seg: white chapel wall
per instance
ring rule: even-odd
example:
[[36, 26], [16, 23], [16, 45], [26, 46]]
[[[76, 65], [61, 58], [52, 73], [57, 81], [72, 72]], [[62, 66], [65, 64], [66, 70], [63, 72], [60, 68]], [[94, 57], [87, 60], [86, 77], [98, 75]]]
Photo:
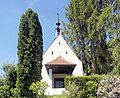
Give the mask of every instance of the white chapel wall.
[[61, 35], [59, 35], [55, 40], [44, 54], [43, 57], [43, 63], [42, 74], [43, 80], [45, 80], [52, 88], [52, 80], [49, 76], [45, 66], [45, 64], [55, 59], [60, 56], [61, 56], [65, 59], [75, 64], [76, 64], [76, 66], [73, 72], [74, 77], [75, 76], [78, 76], [83, 75], [83, 70], [82, 63], [77, 57], [75, 54], [67, 44], [64, 39], [63, 39]]

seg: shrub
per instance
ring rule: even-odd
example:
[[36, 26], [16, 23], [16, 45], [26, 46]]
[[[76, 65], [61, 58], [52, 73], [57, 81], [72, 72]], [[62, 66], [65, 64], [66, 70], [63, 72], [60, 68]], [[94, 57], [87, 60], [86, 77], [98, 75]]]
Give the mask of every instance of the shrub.
[[[39, 82], [38, 80], [37, 82], [33, 82], [31, 86], [30, 85], [30, 90], [32, 90], [34, 94], [37, 94], [35, 95], [39, 98], [43, 98], [44, 96], [45, 90], [47, 89], [48, 85], [45, 81]], [[38, 93], [39, 93], [39, 94], [38, 95]]]
[[97, 93], [97, 98], [120, 98], [120, 77], [114, 76], [107, 76], [109, 77], [104, 77], [100, 82], [99, 87]]
[[67, 89], [69, 93], [69, 97], [71, 98], [75, 98], [77, 93], [79, 89], [77, 85], [73, 82], [69, 82], [67, 86], [66, 85], [66, 89]]
[[9, 92], [10, 86], [6, 85], [2, 85], [4, 86], [0, 86], [0, 98], [10, 98], [10, 90]]
[[74, 76], [69, 76], [65, 78], [65, 85], [66, 91], [67, 89], [69, 93], [69, 97], [74, 98], [72, 97], [77, 98], [96, 98], [97, 97], [97, 93], [98, 85], [103, 76], [82, 76], [78, 77]]

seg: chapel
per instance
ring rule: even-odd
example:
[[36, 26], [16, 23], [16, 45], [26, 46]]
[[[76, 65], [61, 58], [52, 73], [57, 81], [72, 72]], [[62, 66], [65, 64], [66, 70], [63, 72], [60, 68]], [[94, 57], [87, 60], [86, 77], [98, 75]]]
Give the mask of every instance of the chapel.
[[46, 81], [49, 85], [49, 86], [46, 91], [45, 94], [48, 95], [58, 95], [62, 94], [66, 92], [64, 86], [64, 80], [66, 76], [79, 76], [83, 75], [83, 68], [82, 63], [73, 51], [69, 46], [66, 41], [63, 37], [61, 33], [60, 24], [59, 15], [58, 18], [56, 25], [57, 26], [56, 29], [56, 36], [55, 38], [51, 44], [45, 52], [44, 52], [43, 56], [43, 60], [42, 75], [42, 81]]

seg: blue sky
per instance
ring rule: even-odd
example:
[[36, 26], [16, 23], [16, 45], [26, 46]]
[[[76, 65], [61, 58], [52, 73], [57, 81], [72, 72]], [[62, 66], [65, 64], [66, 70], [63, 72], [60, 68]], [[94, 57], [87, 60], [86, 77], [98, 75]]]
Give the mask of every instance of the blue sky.
[[36, 12], [38, 13], [39, 19], [40, 22], [42, 27], [43, 33], [43, 40], [44, 52], [53, 40], [55, 37], [55, 30], [56, 24], [55, 26], [57, 19], [57, 13], [59, 13], [61, 22], [62, 21], [67, 21], [67, 19], [65, 17], [65, 11], [64, 7], [68, 5], [69, 4], [69, 0], [1, 0], [0, 3], [0, 74], [2, 74], [1, 69], [1, 67], [3, 64], [12, 63], [14, 62], [16, 65], [17, 61], [17, 49], [18, 35], [20, 19], [21, 15], [29, 8], [31, 8]]

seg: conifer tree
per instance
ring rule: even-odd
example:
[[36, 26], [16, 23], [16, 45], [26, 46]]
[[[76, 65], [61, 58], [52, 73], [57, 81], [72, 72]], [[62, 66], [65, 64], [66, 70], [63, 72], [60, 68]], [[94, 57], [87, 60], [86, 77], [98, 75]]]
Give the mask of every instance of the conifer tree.
[[110, 17], [109, 18], [109, 27], [108, 31], [110, 35], [110, 39], [109, 37], [110, 41], [109, 40], [110, 50], [112, 53], [113, 60], [111, 65], [113, 66], [113, 69], [111, 73], [113, 74], [117, 74], [118, 75], [119, 74], [120, 76], [120, 0], [115, 0], [112, 5], [112, 13]]
[[65, 28], [63, 33], [66, 39], [72, 47], [73, 48], [75, 52], [82, 61], [83, 63], [84, 70], [88, 75], [91, 74], [106, 74], [109, 72], [110, 68], [109, 66], [111, 62], [111, 53], [109, 50], [108, 40], [107, 38], [111, 35], [107, 32], [109, 25], [109, 16], [111, 15], [112, 9], [112, 5], [115, 0], [74, 0], [70, 0], [70, 4], [66, 7], [66, 16], [69, 22], [70, 23], [64, 23], [63, 21], [63, 24]]
[[42, 80], [41, 79], [41, 74], [42, 62], [43, 44], [42, 34], [42, 30], [38, 17], [37, 13], [33, 12], [32, 9], [28, 9], [25, 14], [24, 13], [21, 17], [19, 28], [18, 45], [18, 61], [17, 78], [17, 82], [16, 84], [18, 93], [18, 97], [25, 98], [33, 98], [35, 97], [33, 93], [29, 89], [30, 85], [34, 82]]

